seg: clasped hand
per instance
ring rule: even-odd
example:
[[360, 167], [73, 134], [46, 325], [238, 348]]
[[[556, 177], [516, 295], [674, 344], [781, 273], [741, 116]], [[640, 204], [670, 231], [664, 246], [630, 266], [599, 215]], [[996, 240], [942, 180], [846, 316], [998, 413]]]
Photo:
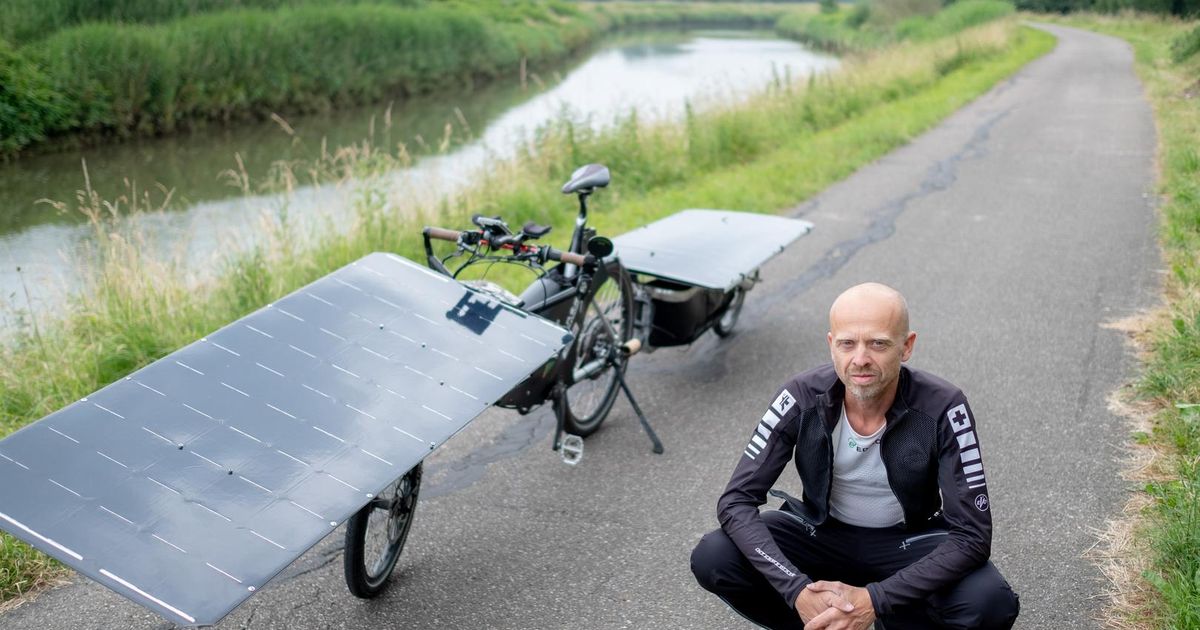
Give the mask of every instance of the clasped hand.
[[868, 591], [864, 588], [851, 586], [837, 581], [818, 581], [807, 585], [796, 598], [795, 607], [805, 625], [805, 630], [864, 630], [870, 627], [875, 619], [874, 609]]

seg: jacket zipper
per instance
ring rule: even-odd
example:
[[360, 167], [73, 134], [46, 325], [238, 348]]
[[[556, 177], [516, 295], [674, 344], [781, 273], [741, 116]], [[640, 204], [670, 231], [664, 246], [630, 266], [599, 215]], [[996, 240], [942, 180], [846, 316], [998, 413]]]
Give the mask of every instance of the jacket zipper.
[[910, 544], [916, 541], [935, 536], [945, 536], [949, 534], [949, 532], [933, 532], [912, 537], [905, 539], [900, 545], [900, 549], [905, 550], [910, 546]]

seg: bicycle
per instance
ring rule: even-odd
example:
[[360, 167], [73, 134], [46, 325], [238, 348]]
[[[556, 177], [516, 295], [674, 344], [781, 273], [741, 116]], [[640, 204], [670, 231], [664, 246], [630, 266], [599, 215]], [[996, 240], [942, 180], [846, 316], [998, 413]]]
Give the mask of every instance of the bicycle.
[[[501, 218], [476, 215], [472, 220], [477, 229], [462, 231], [427, 226], [423, 231], [427, 266], [456, 280], [464, 270], [476, 265], [500, 263], [518, 265], [533, 271], [538, 276], [519, 297], [486, 280], [462, 282], [508, 306], [552, 320], [572, 332], [575, 340], [562, 351], [494, 404], [526, 414], [547, 401], [552, 401], [556, 417], [556, 430], [552, 448], [562, 452], [565, 463], [577, 464], [583, 454], [582, 438], [594, 433], [606, 419], [620, 391], [624, 390], [658, 454], [663, 452], [662, 444], [639, 408], [623, 377], [628, 359], [641, 349], [641, 341], [635, 334], [635, 291], [631, 276], [614, 253], [613, 243], [587, 226], [588, 197], [611, 182], [608, 168], [594, 164], [577, 169], [561, 192], [578, 196], [579, 209], [568, 251], [534, 244], [552, 229], [529, 222], [515, 233]], [[418, 464], [349, 520], [346, 534], [345, 573], [348, 586], [354, 595], [365, 598], [378, 596], [395, 565], [412, 524], [422, 469]], [[433, 252], [433, 239], [455, 243], [454, 252], [440, 258]], [[451, 268], [451, 260], [465, 257]]]

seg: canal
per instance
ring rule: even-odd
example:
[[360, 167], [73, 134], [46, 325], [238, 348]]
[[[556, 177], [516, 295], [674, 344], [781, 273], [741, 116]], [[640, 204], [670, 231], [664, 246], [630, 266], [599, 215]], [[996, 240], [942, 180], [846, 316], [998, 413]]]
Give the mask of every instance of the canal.
[[[800, 79], [835, 67], [837, 59], [764, 31], [644, 31], [615, 35], [554, 68], [529, 68], [524, 74], [486, 86], [444, 92], [412, 100], [230, 126], [210, 125], [174, 136], [26, 157], [0, 167], [0, 321], [8, 329], [19, 311], [49, 312], [80, 287], [94, 233], [81, 214], [59, 211], [42, 199], [72, 202], [84, 183], [84, 162], [90, 184], [102, 198], [113, 199], [133, 189], [147, 192], [154, 207], [170, 196], [169, 206], [139, 217], [138, 231], [150, 248], [177, 254], [181, 248], [200, 276], [231, 248], [250, 245], [265, 213], [285, 205], [284, 196], [244, 188], [230, 172], [245, 173], [251, 183], [266, 179], [275, 164], [316, 158], [321, 152], [371, 139], [392, 148], [402, 143], [417, 159], [394, 177], [395, 194], [427, 198], [451, 192], [491, 160], [511, 157], [538, 127], [563, 116], [600, 129], [635, 109], [640, 117], [679, 118], [687, 105], [700, 109], [754, 93], [774, 81]], [[291, 220], [313, 223], [351, 211], [345, 187], [312, 184], [296, 188], [285, 202]]]

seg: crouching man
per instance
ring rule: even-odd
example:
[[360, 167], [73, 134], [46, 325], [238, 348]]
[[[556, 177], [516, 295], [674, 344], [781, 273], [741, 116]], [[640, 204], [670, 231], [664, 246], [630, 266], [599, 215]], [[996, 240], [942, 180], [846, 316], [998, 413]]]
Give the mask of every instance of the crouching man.
[[[870, 283], [849, 288], [832, 305], [827, 339], [834, 363], [796, 375], [779, 390], [754, 432], [717, 506], [721, 528], [704, 536], [692, 553], [692, 569], [699, 583], [750, 620], [768, 628], [843, 629], [977, 628], [1009, 629], [1020, 611], [1017, 596], [989, 560], [991, 537], [990, 506], [974, 417], [961, 390], [939, 377], [901, 365], [912, 355], [916, 334], [910, 330], [906, 300], [891, 287]], [[780, 510], [758, 512], [773, 484], [793, 458], [803, 484], [803, 500], [772, 492], [786, 500]]]

